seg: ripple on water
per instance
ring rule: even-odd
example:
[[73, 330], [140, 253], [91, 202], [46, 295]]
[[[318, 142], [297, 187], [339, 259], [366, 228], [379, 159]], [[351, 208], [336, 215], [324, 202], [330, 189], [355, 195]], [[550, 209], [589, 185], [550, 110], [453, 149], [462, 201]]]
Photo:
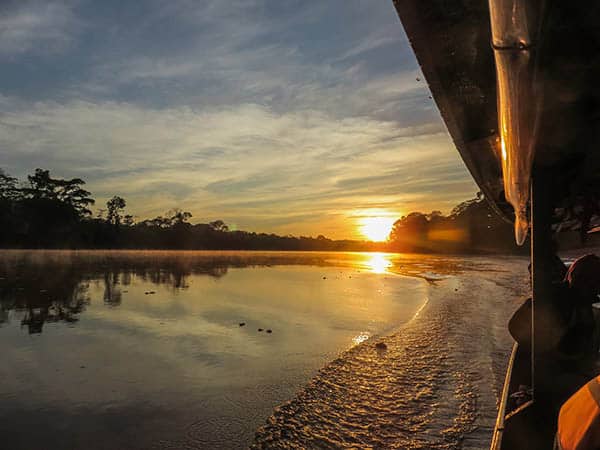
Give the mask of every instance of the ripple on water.
[[518, 298], [517, 293], [507, 287], [518, 283], [505, 283], [506, 288], [498, 288], [497, 278], [515, 278], [514, 272], [499, 270], [488, 274], [459, 279], [464, 293], [458, 299], [454, 289], [457, 279], [430, 286], [432, 300], [416, 318], [394, 334], [386, 337], [387, 350], [383, 352], [375, 348], [375, 341], [368, 341], [350, 350], [327, 366], [292, 400], [276, 409], [265, 425], [258, 429], [251, 449], [345, 448], [438, 449], [476, 448], [488, 445], [495, 414], [498, 384], [510, 346], [510, 339], [504, 329], [504, 324]]

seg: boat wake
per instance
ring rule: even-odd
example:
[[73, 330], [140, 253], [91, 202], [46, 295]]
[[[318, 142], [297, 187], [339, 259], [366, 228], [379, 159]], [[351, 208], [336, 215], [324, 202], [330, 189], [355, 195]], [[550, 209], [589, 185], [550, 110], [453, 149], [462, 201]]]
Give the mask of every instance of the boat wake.
[[[277, 408], [267, 422], [256, 433], [252, 448], [382, 448], [429, 449], [486, 448], [489, 444], [495, 419], [498, 394], [501, 389], [511, 341], [506, 329], [506, 321], [526, 291], [527, 284], [522, 275], [527, 270], [522, 260], [506, 260], [496, 264], [489, 264], [486, 272], [465, 272], [429, 285], [429, 301], [415, 318], [390, 335], [378, 339], [372, 338], [348, 351], [319, 371], [316, 377], [292, 400]], [[387, 348], [383, 350], [375, 346], [383, 340]]]

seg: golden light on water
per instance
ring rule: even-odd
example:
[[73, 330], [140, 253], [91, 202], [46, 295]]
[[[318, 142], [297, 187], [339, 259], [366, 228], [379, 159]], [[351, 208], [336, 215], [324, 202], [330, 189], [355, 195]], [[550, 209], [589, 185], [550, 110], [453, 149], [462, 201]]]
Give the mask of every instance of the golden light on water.
[[362, 332], [353, 338], [352, 339], [353, 345], [357, 345], [365, 341], [370, 337], [370, 333], [366, 332]]
[[374, 217], [364, 217], [359, 220], [359, 229], [361, 234], [371, 241], [381, 242], [387, 240], [396, 219], [393, 217], [378, 216]]
[[368, 269], [373, 273], [382, 274], [387, 273], [387, 269], [392, 266], [389, 255], [382, 253], [374, 253], [369, 255], [365, 263]]

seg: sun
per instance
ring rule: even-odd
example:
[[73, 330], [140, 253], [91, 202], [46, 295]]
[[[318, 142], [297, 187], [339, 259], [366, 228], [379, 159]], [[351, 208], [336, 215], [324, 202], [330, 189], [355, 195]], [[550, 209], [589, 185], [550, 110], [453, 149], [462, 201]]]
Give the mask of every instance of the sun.
[[371, 241], [380, 242], [387, 240], [396, 218], [390, 217], [362, 217], [359, 222], [359, 230], [361, 234]]

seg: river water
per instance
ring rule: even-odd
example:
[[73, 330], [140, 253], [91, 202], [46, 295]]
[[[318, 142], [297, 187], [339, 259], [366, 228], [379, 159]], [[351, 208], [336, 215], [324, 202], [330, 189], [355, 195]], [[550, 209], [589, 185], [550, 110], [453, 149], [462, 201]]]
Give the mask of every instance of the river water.
[[[488, 445], [510, 345], [504, 324], [526, 289], [526, 260], [512, 258], [453, 257], [359, 253], [3, 251], [0, 262], [0, 447], [13, 449], [218, 448], [484, 448]], [[387, 349], [376, 349], [377, 342], [385, 342]]]

